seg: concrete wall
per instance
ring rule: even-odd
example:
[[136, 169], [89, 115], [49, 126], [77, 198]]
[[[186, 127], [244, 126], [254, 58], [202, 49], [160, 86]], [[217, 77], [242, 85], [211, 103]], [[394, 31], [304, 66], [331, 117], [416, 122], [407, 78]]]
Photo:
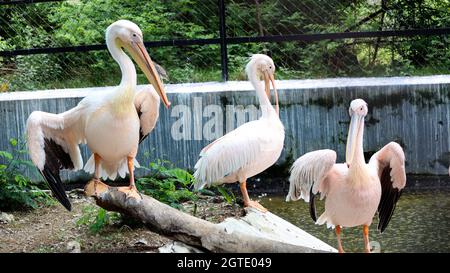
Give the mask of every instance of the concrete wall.
[[[431, 76], [426, 77], [372, 78], [346, 78], [338, 79], [277, 81], [279, 90], [281, 109], [280, 115], [286, 130], [285, 150], [277, 164], [285, 170], [298, 157], [306, 152], [318, 149], [329, 148], [337, 151], [339, 161], [343, 160], [345, 153], [345, 144], [349, 121], [348, 109], [351, 99], [363, 98], [369, 105], [364, 141], [364, 149], [369, 156], [390, 141], [396, 141], [402, 145], [405, 150], [407, 162], [407, 172], [411, 174], [447, 174], [450, 161], [450, 76]], [[214, 138], [226, 132], [233, 122], [241, 123], [245, 121], [241, 117], [230, 119], [236, 109], [245, 108], [251, 112], [246, 118], [256, 119], [256, 114], [252, 112], [252, 105], [257, 103], [254, 91], [249, 82], [228, 82], [226, 83], [210, 83], [166, 85], [172, 107], [168, 110], [161, 106], [159, 120], [155, 129], [140, 147], [138, 159], [143, 166], [159, 158], [169, 160], [179, 167], [192, 169], [198, 157], [200, 150]], [[83, 97], [92, 92], [101, 92], [102, 88], [31, 91], [0, 94], [0, 150], [11, 150], [8, 139], [24, 137], [26, 119], [33, 110], [59, 113], [74, 107]], [[88, 148], [82, 147], [85, 162], [89, 153]], [[83, 175], [82, 173], [70, 174], [70, 180]], [[65, 179], [69, 178], [69, 174], [64, 174]]]

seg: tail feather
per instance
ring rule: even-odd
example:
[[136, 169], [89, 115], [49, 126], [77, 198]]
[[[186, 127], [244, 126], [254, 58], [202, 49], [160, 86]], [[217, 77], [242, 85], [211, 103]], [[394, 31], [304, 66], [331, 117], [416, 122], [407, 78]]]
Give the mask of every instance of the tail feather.
[[[126, 158], [118, 162], [110, 163], [101, 160], [99, 166], [99, 177], [105, 180], [107, 179], [114, 180], [118, 177], [124, 178], [128, 172], [129, 174], [127, 160]], [[95, 171], [95, 165], [94, 156], [92, 155], [86, 163], [84, 170], [92, 175]], [[133, 172], [135, 168], [139, 168], [140, 166], [139, 162], [135, 158], [133, 161], [134, 167]]]
[[195, 180], [194, 187], [195, 190], [200, 190], [204, 188], [205, 186], [209, 186], [210, 184], [207, 179], [208, 175], [208, 171], [207, 167], [208, 163], [205, 157], [201, 157], [197, 162], [194, 167], [195, 171], [193, 175]]
[[328, 218], [328, 216], [325, 211], [317, 220], [316, 223], [316, 225], [322, 225], [326, 223], [328, 229], [329, 228], [333, 228], [336, 226], [330, 222]]
[[194, 185], [194, 189], [198, 191], [198, 190], [202, 190], [207, 184], [206, 182], [197, 180], [197, 179], [199, 179], [194, 176], [195, 181]]

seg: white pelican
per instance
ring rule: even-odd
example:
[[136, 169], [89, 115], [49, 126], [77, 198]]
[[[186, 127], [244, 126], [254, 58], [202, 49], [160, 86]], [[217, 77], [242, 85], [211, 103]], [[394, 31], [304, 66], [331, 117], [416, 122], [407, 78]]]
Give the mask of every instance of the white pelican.
[[[327, 223], [327, 226], [335, 226], [339, 252], [343, 252], [340, 236], [341, 227], [351, 227], [363, 225], [363, 232], [366, 252], [370, 252], [369, 235], [369, 227], [376, 212], [378, 211], [379, 219], [378, 229], [382, 233], [387, 226], [392, 216], [397, 202], [406, 183], [405, 164], [405, 157], [402, 148], [396, 142], [391, 142], [372, 156], [368, 164], [364, 162], [363, 146], [364, 118], [367, 114], [368, 110], [366, 102], [361, 99], [356, 99], [351, 102], [349, 111], [351, 118], [346, 150], [346, 164], [336, 164], [336, 152], [331, 150], [320, 150], [307, 153], [296, 160], [291, 168], [290, 187], [286, 200], [297, 200], [301, 198], [310, 203], [310, 215], [317, 224]], [[321, 193], [321, 199], [326, 197], [324, 213], [316, 220], [314, 198], [317, 193]]]
[[[88, 173], [94, 173], [95, 179], [106, 178], [115, 179], [117, 175], [124, 177], [128, 172], [130, 176], [130, 194], [137, 193], [134, 181], [134, 165], [139, 166], [135, 159], [138, 149], [138, 145], [149, 133], [154, 128], [159, 112], [160, 96], [167, 107], [170, 105], [154, 65], [144, 46], [142, 33], [138, 26], [132, 22], [125, 20], [119, 20], [109, 26], [106, 31], [106, 41], [109, 52], [120, 67], [122, 74], [120, 85], [103, 92], [92, 94], [81, 100], [77, 106], [63, 113], [57, 114], [35, 111], [30, 115], [27, 121], [27, 128], [28, 146], [31, 159], [46, 180], [55, 196], [64, 207], [71, 211], [71, 204], [65, 193], [59, 174], [60, 169], [66, 169], [79, 170], [83, 168], [83, 162], [78, 144], [86, 142], [92, 153], [84, 168]], [[132, 61], [124, 52], [122, 48], [126, 49], [142, 70], [157, 92], [150, 88], [143, 88], [138, 92], [136, 87], [136, 71]]]
[[[267, 210], [257, 202], [252, 201], [249, 197], [246, 187], [246, 180], [251, 177], [263, 171], [275, 163], [279, 157], [283, 148], [284, 138], [284, 128], [279, 118], [278, 111], [278, 96], [274, 79], [275, 66], [271, 58], [262, 54], [254, 54], [246, 67], [246, 72], [250, 81], [254, 87], [260, 103], [262, 114], [261, 118], [244, 124], [203, 148], [200, 154], [200, 158], [195, 166], [195, 189], [201, 189], [206, 185], [239, 182], [245, 206], [256, 208], [264, 212]], [[270, 103], [270, 81], [274, 89], [276, 104], [276, 111]], [[264, 78], [265, 88], [261, 85], [260, 78]]]

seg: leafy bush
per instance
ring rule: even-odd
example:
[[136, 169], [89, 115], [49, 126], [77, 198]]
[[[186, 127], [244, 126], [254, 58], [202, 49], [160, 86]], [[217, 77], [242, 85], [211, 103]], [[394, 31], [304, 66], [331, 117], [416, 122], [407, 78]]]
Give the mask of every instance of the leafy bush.
[[150, 175], [139, 179], [136, 181], [136, 185], [139, 191], [151, 196], [158, 200], [176, 208], [180, 208], [180, 203], [189, 200], [196, 200], [197, 196], [189, 190], [189, 186], [194, 182], [193, 176], [185, 170], [173, 167], [171, 163], [167, 161], [159, 160], [155, 163], [150, 163], [149, 166]]
[[52, 198], [38, 187], [38, 185], [33, 182], [22, 174], [23, 169], [30, 167], [35, 168], [32, 162], [20, 159], [20, 155], [28, 152], [23, 149], [24, 144], [20, 142], [20, 145], [16, 139], [10, 139], [10, 144], [16, 151], [14, 154], [6, 151], [0, 151], [0, 210], [32, 209], [36, 208], [40, 205], [47, 205], [53, 203]]
[[[0, 50], [40, 47], [72, 46], [104, 43], [104, 31], [109, 24], [118, 19], [129, 19], [141, 26], [146, 41], [178, 39], [218, 38], [217, 1], [192, 0], [160, 1], [79, 0], [75, 1], [48, 2], [25, 5], [4, 5], [0, 11], [0, 17], [5, 23], [0, 28]], [[317, 78], [343, 76], [374, 76], [440, 74], [450, 73], [450, 45], [448, 35], [436, 35], [398, 38], [329, 40], [314, 42], [297, 42], [228, 44], [230, 80], [244, 80], [243, 68], [250, 53], [266, 53], [272, 56], [278, 68], [277, 75], [279, 79], [300, 78]], [[415, 1], [397, 0], [388, 1], [388, 8], [383, 12], [384, 20], [379, 15], [369, 20], [363, 21], [380, 8], [382, 1], [312, 0], [297, 1], [289, 0], [269, 0], [259, 1], [261, 16], [257, 16], [256, 1], [235, 0], [226, 2], [227, 36], [238, 37], [265, 35], [285, 35], [303, 33], [326, 33], [350, 31], [368, 31], [422, 28], [440, 28], [449, 26], [448, 1], [419, 0]], [[82, 52], [14, 57], [0, 57], [0, 91], [32, 89], [101, 86], [117, 84], [120, 78], [120, 70], [107, 51]], [[220, 80], [220, 47], [216, 44], [199, 46], [161, 47], [148, 49], [152, 58], [167, 70], [170, 83]], [[141, 73], [138, 82], [147, 83]]]
[[90, 205], [85, 205], [82, 210], [82, 216], [77, 220], [76, 224], [80, 226], [82, 225], [87, 226], [92, 233], [98, 233], [108, 225], [112, 225], [120, 220], [120, 214], [116, 212], [110, 212], [96, 206]]

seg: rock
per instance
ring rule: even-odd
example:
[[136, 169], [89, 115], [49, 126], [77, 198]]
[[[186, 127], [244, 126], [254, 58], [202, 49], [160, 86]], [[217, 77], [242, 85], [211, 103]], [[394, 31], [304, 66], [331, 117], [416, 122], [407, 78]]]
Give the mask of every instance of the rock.
[[178, 241], [173, 241], [159, 248], [158, 249], [159, 253], [202, 253], [204, 252], [194, 247], [183, 243]]
[[8, 224], [14, 221], [14, 216], [11, 214], [6, 213], [2, 212], [0, 212], [0, 224]]
[[148, 244], [147, 240], [143, 239], [140, 239], [134, 243], [134, 246], [147, 246]]
[[381, 244], [377, 241], [370, 241], [371, 253], [381, 253]]
[[71, 195], [70, 193], [68, 197], [71, 199], [79, 199], [79, 196], [77, 194], [71, 193]]
[[75, 188], [68, 192], [69, 195], [74, 195], [75, 197], [75, 195], [79, 197], [80, 196], [82, 196], [83, 198], [84, 194], [84, 189], [79, 188]]
[[79, 242], [75, 241], [71, 241], [68, 243], [67, 244], [66, 248], [69, 253], [81, 253], [81, 246]]

